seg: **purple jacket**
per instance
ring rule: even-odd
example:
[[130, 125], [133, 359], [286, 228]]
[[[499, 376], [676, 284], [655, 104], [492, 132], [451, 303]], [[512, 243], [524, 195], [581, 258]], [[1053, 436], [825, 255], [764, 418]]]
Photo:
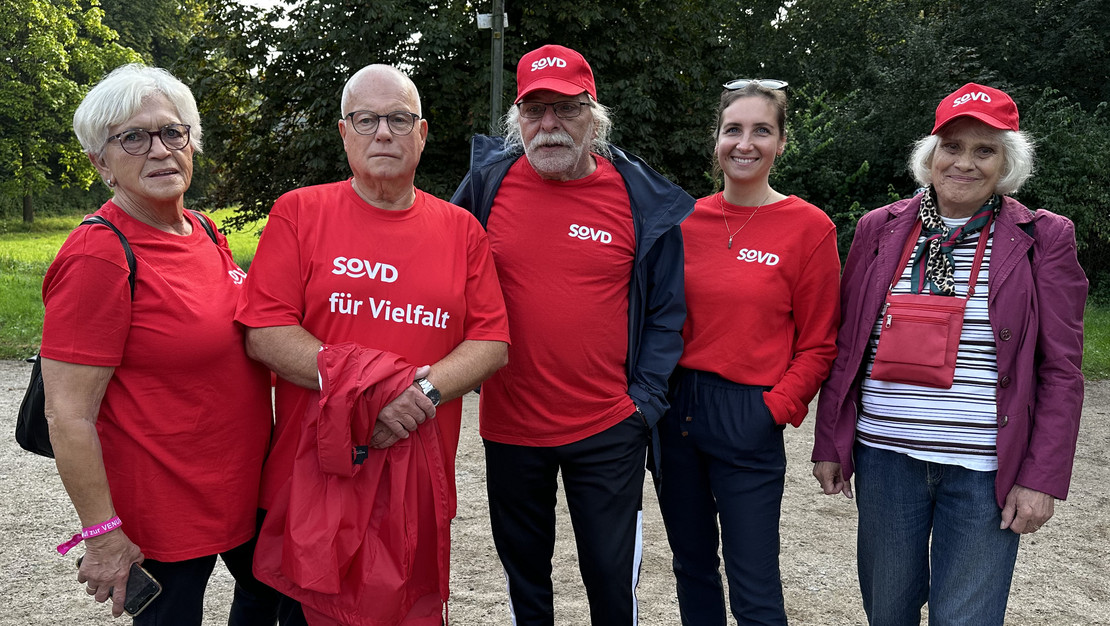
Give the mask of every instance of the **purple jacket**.
[[[988, 309], [997, 349], [997, 444], [998, 468], [995, 489], [1000, 508], [1015, 483], [1063, 499], [1067, 496], [1075, 453], [1084, 388], [1081, 366], [1083, 343], [1083, 316], [1088, 282], [1077, 260], [1074, 224], [1066, 218], [1041, 209], [1034, 213], [1010, 197], [1004, 197], [993, 235], [988, 284]], [[854, 473], [852, 455], [864, 358], [870, 333], [896, 270], [902, 248], [914, 224], [920, 203], [920, 195], [869, 212], [859, 220], [841, 280], [842, 320], [837, 339], [838, 355], [819, 395], [812, 460], [840, 462], [845, 481]], [[1022, 229], [1033, 221], [1032, 237]]]

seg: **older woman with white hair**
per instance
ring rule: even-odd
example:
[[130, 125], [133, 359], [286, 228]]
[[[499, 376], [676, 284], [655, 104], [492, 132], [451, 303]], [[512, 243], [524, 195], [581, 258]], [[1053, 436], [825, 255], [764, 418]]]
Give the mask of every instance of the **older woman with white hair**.
[[99, 603], [111, 598], [113, 616], [122, 614], [131, 564], [140, 563], [163, 586], [162, 594], [134, 619], [136, 624], [201, 625], [204, 589], [219, 554], [237, 581], [230, 624], [274, 624], [277, 595], [251, 576], [260, 475], [272, 424], [268, 371], [245, 354], [242, 329], [232, 321], [244, 273], [234, 262], [226, 242], [204, 215], [185, 210], [183, 197], [191, 182], [194, 152], [201, 148], [201, 123], [191, 90], [163, 69], [128, 64], [116, 69], [90, 90], [75, 113], [73, 130], [113, 195], [95, 214], [108, 224], [80, 226], [71, 233], [46, 275], [43, 287], [45, 314], [41, 353], [47, 417], [58, 470], [83, 529], [58, 549], [62, 553], [83, 539], [87, 550], [79, 563], [78, 580]]
[[971, 83], [950, 94], [938, 105], [933, 133], [918, 142], [909, 166], [924, 192], [869, 213], [859, 221], [841, 281], [842, 321], [837, 339], [838, 355], [819, 396], [812, 470], [826, 494], [854, 495], [849, 479], [854, 475], [858, 511], [857, 562], [864, 607], [871, 625], [919, 625], [922, 606], [928, 602], [930, 624], [1003, 624], [1020, 535], [1036, 532], [1053, 514], [1055, 500], [1067, 497], [1083, 398], [1081, 364], [1087, 279], [1078, 263], [1073, 222], [1044, 210], [1033, 212], [1011, 197], [1032, 174], [1034, 144], [1020, 129], [1015, 101], [998, 89]]

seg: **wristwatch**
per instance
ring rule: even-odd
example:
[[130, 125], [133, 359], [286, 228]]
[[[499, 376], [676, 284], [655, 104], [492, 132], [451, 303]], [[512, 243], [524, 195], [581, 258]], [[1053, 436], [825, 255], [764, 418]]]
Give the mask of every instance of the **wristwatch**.
[[440, 402], [441, 396], [439, 391], [425, 378], [415, 379], [414, 382], [428, 398], [432, 402], [433, 406], [438, 406]]

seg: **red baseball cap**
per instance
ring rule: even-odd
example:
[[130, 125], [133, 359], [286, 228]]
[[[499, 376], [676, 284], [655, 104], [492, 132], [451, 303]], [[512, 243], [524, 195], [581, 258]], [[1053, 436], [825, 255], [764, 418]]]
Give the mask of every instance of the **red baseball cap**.
[[934, 127], [931, 134], [936, 134], [941, 127], [958, 117], [966, 116], [971, 117], [997, 129], [1019, 131], [1019, 117], [1016, 105], [1012, 99], [1002, 91], [994, 88], [969, 82], [945, 98], [937, 107]]
[[538, 90], [551, 90], [567, 96], [575, 96], [585, 91], [595, 100], [597, 99], [595, 82], [591, 67], [580, 53], [560, 45], [546, 45], [522, 56], [517, 66], [517, 83], [518, 89], [516, 103], [529, 93]]

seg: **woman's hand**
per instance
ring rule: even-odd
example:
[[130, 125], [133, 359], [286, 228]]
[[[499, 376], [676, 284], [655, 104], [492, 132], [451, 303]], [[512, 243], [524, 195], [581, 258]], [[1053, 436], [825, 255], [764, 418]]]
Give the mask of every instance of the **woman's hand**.
[[813, 473], [814, 477], [817, 479], [826, 495], [833, 495], [837, 493], [843, 493], [848, 500], [854, 498], [850, 481], [844, 480], [841, 471], [841, 464], [835, 462], [819, 461], [814, 464]]
[[[111, 519], [116, 515], [108, 483], [96, 426], [101, 401], [115, 368], [82, 365], [42, 358], [42, 368], [46, 395], [45, 410], [59, 475], [83, 526], [90, 526]], [[79, 565], [78, 582], [87, 583], [86, 592], [101, 603], [111, 597], [113, 601], [112, 614], [117, 617], [123, 613], [126, 584], [131, 563], [143, 561], [143, 554], [121, 529], [117, 529], [85, 540], [87, 551]]]
[[86, 552], [80, 562], [77, 578], [78, 582], [86, 584], [86, 592], [98, 602], [104, 602], [112, 598], [112, 617], [119, 617], [123, 612], [129, 570], [132, 563], [144, 561], [144, 556], [138, 546], [132, 542], [120, 528], [103, 535], [86, 539]]
[[1008, 494], [1001, 514], [1002, 520], [1001, 529], [1009, 529], [1018, 534], [1027, 534], [1035, 532], [1054, 515], [1054, 499], [1051, 495], [1015, 484]]

